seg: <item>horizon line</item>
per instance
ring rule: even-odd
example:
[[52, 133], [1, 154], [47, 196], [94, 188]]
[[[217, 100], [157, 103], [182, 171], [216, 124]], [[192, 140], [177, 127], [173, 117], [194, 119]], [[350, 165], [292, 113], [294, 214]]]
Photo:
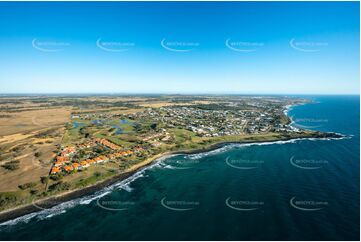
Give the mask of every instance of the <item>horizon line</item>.
[[23, 93], [19, 92], [19, 93], [12, 92], [10, 93], [0, 93], [0, 96], [13, 95], [331, 95], [338, 96], [344, 95], [355, 96], [360, 96], [360, 93], [225, 93], [211, 93], [213, 92], [207, 93], [186, 93], [158, 92], [160, 93], [154, 92], [145, 93], [139, 92], [129, 92], [131, 93], [123, 92], [103, 92], [75, 93], [70, 92], [66, 93], [48, 93], [44, 92], [34, 93]]

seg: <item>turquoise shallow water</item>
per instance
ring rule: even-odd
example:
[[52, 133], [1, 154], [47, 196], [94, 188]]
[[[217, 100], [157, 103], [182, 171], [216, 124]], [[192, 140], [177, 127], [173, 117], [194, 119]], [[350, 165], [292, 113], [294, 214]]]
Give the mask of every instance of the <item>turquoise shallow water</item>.
[[323, 131], [331, 131], [349, 135], [349, 139], [335, 140], [304, 140], [258, 145], [232, 145], [209, 153], [194, 155], [178, 155], [163, 160], [158, 164], [115, 186], [88, 197], [71, 202], [32, 217], [22, 218], [0, 227], [0, 240], [359, 240], [359, 125], [359, 96], [309, 96], [317, 103], [294, 107], [289, 113], [295, 121], [295, 126], [299, 125]]

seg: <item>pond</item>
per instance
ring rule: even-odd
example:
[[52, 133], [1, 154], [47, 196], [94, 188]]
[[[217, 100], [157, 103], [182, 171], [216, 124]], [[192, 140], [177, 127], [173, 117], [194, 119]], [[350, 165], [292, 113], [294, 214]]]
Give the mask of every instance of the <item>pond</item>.
[[83, 126], [85, 126], [85, 124], [81, 122], [73, 122], [72, 125], [73, 123], [73, 128], [77, 128]]
[[117, 125], [112, 125], [112, 127], [116, 129], [115, 133], [113, 134], [123, 134], [124, 133], [122, 129], [123, 128], [121, 128]]
[[121, 119], [120, 122], [120, 124], [125, 124], [136, 125], [136, 123], [125, 119]]

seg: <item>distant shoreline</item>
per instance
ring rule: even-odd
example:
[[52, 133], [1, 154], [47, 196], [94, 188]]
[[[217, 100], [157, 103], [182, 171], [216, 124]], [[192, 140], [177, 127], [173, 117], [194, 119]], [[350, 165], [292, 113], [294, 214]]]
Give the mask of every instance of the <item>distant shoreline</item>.
[[304, 137], [297, 137], [273, 139], [268, 140], [232, 141], [220, 142], [209, 145], [203, 148], [188, 150], [171, 151], [162, 153], [149, 158], [135, 165], [125, 172], [112, 177], [89, 186], [75, 190], [73, 190], [46, 198], [35, 201], [37, 206], [30, 204], [23, 205], [6, 210], [0, 212], [0, 224], [31, 213], [38, 212], [44, 209], [49, 209], [62, 203], [82, 197], [86, 195], [89, 195], [115, 183], [130, 177], [139, 171], [153, 164], [157, 163], [160, 159], [175, 155], [188, 155], [204, 153], [219, 149], [232, 144], [253, 144], [272, 143], [280, 141], [306, 140], [313, 139], [339, 139], [344, 138], [344, 136], [336, 133], [321, 133], [324, 135]]

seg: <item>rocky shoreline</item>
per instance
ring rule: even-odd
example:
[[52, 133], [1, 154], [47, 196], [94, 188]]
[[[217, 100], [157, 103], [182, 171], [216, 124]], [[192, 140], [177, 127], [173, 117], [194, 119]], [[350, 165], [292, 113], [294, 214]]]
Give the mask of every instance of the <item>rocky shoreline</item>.
[[0, 223], [1, 223], [32, 213], [38, 212], [44, 209], [48, 209], [65, 202], [85, 196], [96, 192], [106, 187], [130, 177], [139, 171], [155, 163], [160, 159], [172, 155], [193, 154], [197, 154], [212, 151], [226, 146], [232, 144], [250, 144], [283, 141], [314, 139], [337, 139], [346, 138], [342, 134], [333, 133], [313, 132], [312, 135], [301, 137], [287, 137], [278, 139], [259, 141], [261, 140], [238, 141], [222, 142], [216, 143], [200, 149], [186, 150], [182, 150], [163, 153], [149, 159], [149, 162], [131, 171], [130, 171], [116, 175], [110, 178], [87, 187], [57, 195], [47, 198], [37, 200], [35, 206], [33, 203], [6, 210], [0, 212]]

